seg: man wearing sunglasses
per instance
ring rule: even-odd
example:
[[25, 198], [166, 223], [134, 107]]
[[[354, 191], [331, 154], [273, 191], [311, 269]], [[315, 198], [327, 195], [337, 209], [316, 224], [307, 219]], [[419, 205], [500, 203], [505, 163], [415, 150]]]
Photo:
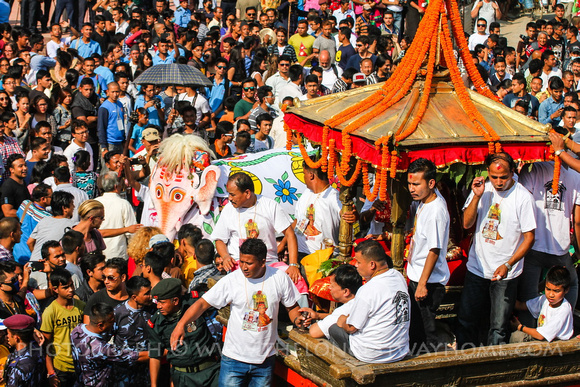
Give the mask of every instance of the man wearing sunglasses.
[[255, 98], [257, 84], [255, 80], [251, 78], [246, 78], [242, 83], [242, 99], [236, 103], [234, 110], [234, 119], [248, 119], [250, 115], [251, 110], [259, 105]]
[[0, 319], [5, 319], [15, 314], [19, 314], [26, 313], [23, 299], [18, 294], [20, 287], [18, 280], [18, 275], [16, 274], [17, 264], [13, 261], [1, 261], [0, 266]]
[[482, 18], [478, 18], [476, 25], [477, 33], [472, 34], [469, 38], [468, 42], [468, 46], [470, 51], [474, 51], [477, 44], [485, 44], [489, 35], [486, 33], [487, 25], [487, 21]]
[[125, 282], [127, 278], [127, 261], [121, 258], [112, 258], [106, 262], [103, 271], [103, 278], [105, 287], [92, 295], [88, 300], [85, 309], [84, 323], [88, 325], [90, 312], [93, 306], [99, 303], [104, 303], [114, 308], [128, 299], [129, 297], [125, 287]]

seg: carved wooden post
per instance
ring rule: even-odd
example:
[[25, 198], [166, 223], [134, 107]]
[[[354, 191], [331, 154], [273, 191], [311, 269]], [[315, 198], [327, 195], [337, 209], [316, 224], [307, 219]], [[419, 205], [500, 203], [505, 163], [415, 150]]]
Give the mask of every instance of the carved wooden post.
[[391, 245], [391, 252], [394, 266], [397, 270], [402, 271], [404, 263], [405, 235], [405, 226], [407, 214], [410, 204], [410, 196], [406, 188], [406, 182], [399, 180], [402, 178], [407, 178], [405, 174], [398, 174], [395, 179], [390, 179], [391, 209], [391, 222], [393, 227]]
[[341, 217], [339, 229], [339, 257], [344, 260], [351, 256], [353, 240], [353, 225], [343, 220], [342, 215], [346, 212], [353, 211], [354, 207], [353, 199], [355, 191], [352, 187], [341, 186], [339, 197], [342, 204]]

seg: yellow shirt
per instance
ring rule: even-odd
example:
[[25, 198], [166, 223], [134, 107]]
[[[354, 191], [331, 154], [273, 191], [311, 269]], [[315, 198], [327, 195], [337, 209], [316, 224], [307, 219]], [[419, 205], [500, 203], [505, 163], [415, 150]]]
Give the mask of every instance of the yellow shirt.
[[70, 336], [73, 329], [82, 322], [85, 303], [77, 299], [73, 299], [73, 308], [69, 310], [61, 305], [55, 300], [46, 308], [42, 315], [42, 320], [41, 331], [52, 334], [54, 347], [54, 353], [53, 363], [55, 368], [64, 372], [74, 372], [75, 370], [72, 356], [71, 345], [72, 347]]
[[[313, 46], [315, 39], [313, 36], [309, 35], [303, 37], [296, 33], [290, 37], [288, 43], [294, 47], [299, 64], [301, 62], [313, 52]], [[308, 66], [312, 65], [310, 60], [303, 65]]]
[[[8, 348], [3, 345], [0, 345], [0, 375], [4, 375], [4, 370], [6, 365], [8, 356], [10, 355], [10, 350], [9, 352]], [[0, 383], [0, 387], [2, 387], [6, 386], [6, 384], [5, 380], [1, 382]]]
[[181, 267], [181, 270], [183, 274], [185, 283], [184, 284], [187, 288], [194, 277], [194, 273], [198, 268], [198, 263], [196, 259], [192, 256], [189, 256], [184, 258], [184, 262]]

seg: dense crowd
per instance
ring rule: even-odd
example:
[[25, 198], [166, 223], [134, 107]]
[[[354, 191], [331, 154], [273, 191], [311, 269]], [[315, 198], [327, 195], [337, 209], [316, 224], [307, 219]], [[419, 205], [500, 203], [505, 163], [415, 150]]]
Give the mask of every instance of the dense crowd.
[[[428, 1], [410, 0], [228, 0], [216, 1], [118, 0], [57, 0], [53, 13], [50, 1], [19, 0], [19, 25], [8, 23], [14, 4], [0, 0], [0, 321], [0, 365], [5, 369], [0, 385], [15, 386], [196, 386], [271, 385], [279, 320], [307, 329], [313, 337], [325, 337], [359, 360], [374, 363], [398, 361], [411, 354], [452, 349], [439, 335], [434, 319], [451, 275], [447, 261], [451, 221], [446, 200], [437, 188], [435, 165], [423, 158], [410, 164], [407, 179], [414, 203], [409, 212], [406, 281], [390, 261], [390, 202], [367, 201], [356, 211], [342, 213], [338, 192], [320, 169], [302, 164], [306, 189], [296, 201], [294, 214], [288, 214], [276, 200], [256, 194], [253, 180], [244, 173], [231, 173], [227, 183], [228, 199], [214, 228], [208, 232], [199, 224], [179, 223], [176, 237], [169, 239], [147, 215], [148, 187], [162, 141], [172, 138], [184, 143], [193, 135], [213, 160], [284, 147], [283, 106], [388, 80], [413, 40]], [[559, 184], [553, 184], [553, 161], [522, 168], [506, 153], [491, 154], [486, 161], [488, 178], [475, 178], [463, 212], [462, 227], [474, 230], [458, 317], [455, 348], [536, 340], [567, 340], [573, 336], [572, 312], [578, 295], [578, 281], [570, 250], [580, 235], [579, 137], [576, 127], [580, 73], [580, 16], [572, 16], [571, 2], [553, 3], [555, 18], [528, 23], [516, 48], [509, 47], [498, 22], [507, 14], [506, 1], [478, 0], [466, 8], [474, 23], [466, 26], [472, 58], [483, 79], [507, 107], [556, 129], [550, 136], [555, 153], [564, 163]], [[354, 250], [355, 265], [340, 265], [329, 278], [330, 296], [342, 305], [330, 314], [311, 306], [302, 259], [331, 244], [337, 245], [340, 220], [361, 224], [365, 238]], [[174, 63], [193, 66], [210, 79], [211, 86], [138, 84], [134, 80], [154, 65]], [[216, 318], [218, 310], [229, 305], [231, 312], [225, 337]], [[542, 295], [537, 291], [543, 272], [547, 272]], [[474, 86], [465, 74], [466, 87]]]

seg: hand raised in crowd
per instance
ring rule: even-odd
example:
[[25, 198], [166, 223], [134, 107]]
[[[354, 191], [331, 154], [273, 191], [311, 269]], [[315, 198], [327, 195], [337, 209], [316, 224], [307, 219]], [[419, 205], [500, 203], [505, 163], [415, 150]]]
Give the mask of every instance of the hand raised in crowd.
[[482, 176], [478, 177], [476, 177], [473, 181], [471, 187], [473, 192], [475, 196], [480, 197], [483, 195], [485, 188], [485, 178]]
[[144, 225], [140, 224], [137, 224], [133, 225], [126, 227], [126, 232], [132, 234], [138, 231]]
[[224, 268], [227, 272], [229, 272], [233, 269], [235, 265], [235, 261], [234, 260], [231, 256], [228, 256], [223, 258], [223, 262]]

